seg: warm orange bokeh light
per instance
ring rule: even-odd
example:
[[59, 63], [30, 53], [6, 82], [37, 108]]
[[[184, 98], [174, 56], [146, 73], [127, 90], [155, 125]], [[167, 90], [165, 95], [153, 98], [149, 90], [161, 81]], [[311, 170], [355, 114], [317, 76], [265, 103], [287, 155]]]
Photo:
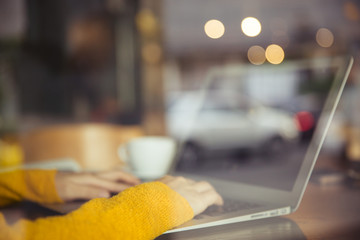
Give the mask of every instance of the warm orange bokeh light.
[[359, 21], [360, 19], [360, 11], [358, 7], [357, 7], [355, 3], [348, 1], [344, 4], [344, 9], [343, 7], [345, 17], [350, 20], [353, 21]]
[[259, 65], [263, 64], [266, 60], [265, 54], [265, 50], [260, 46], [253, 46], [249, 48], [248, 51], [247, 56], [248, 54], [248, 59], [251, 63], [255, 65]]
[[260, 34], [261, 30], [261, 24], [259, 20], [253, 17], [248, 17], [244, 19], [243, 20], [241, 23], [241, 28], [243, 32], [246, 36], [253, 37], [257, 36]]
[[326, 48], [331, 47], [334, 41], [334, 36], [332, 32], [329, 29], [325, 28], [321, 28], [317, 31], [316, 36], [316, 42], [322, 47]]
[[266, 58], [270, 63], [275, 64], [280, 64], [284, 59], [285, 55], [284, 51], [280, 46], [275, 44], [270, 44], [266, 49], [265, 54]]
[[204, 30], [205, 32], [208, 37], [213, 39], [217, 39], [223, 36], [225, 31], [225, 29], [224, 25], [221, 21], [214, 19], [207, 21], [205, 25], [204, 26]]
[[154, 43], [148, 43], [144, 45], [142, 49], [142, 56], [145, 62], [150, 63], [156, 63], [160, 61], [162, 56], [162, 50], [160, 46], [158, 44]]

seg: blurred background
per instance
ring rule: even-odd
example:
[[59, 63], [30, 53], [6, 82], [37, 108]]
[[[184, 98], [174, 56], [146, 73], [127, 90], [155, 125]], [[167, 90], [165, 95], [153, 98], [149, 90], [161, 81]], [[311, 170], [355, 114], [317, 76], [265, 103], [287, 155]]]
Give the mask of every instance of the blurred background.
[[[332, 135], [337, 146], [329, 144], [341, 155], [345, 153], [347, 158], [360, 159], [360, 120], [359, 97], [360, 71], [359, 67], [360, 51], [360, 0], [305, 0], [301, 1], [261, 0], [97, 0], [0, 0], [0, 133], [4, 143], [14, 135], [44, 126], [67, 123], [109, 123], [122, 126], [138, 126], [148, 135], [172, 135], [167, 110], [173, 99], [181, 93], [201, 90], [209, 71], [219, 66], [284, 67], [289, 63], [304, 59], [313, 59], [346, 55], [355, 56], [355, 64], [335, 123], [341, 131]], [[285, 94], [288, 89], [280, 87], [278, 92]]]

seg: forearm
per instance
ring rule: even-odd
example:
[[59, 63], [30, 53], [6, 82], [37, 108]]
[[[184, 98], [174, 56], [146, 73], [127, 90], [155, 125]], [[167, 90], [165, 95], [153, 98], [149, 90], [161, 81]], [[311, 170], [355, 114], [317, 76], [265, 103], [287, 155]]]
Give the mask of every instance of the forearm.
[[15, 237], [21, 239], [85, 239], [152, 239], [164, 232], [189, 220], [193, 217], [193, 212], [187, 201], [177, 193], [164, 184], [159, 182], [152, 182], [137, 186], [124, 191], [111, 199], [102, 198], [94, 199], [85, 204], [79, 209], [65, 216], [53, 217], [45, 218], [34, 221], [21, 221], [11, 228], [10, 234]]
[[54, 181], [54, 177], [57, 171], [53, 170], [14, 170], [16, 171], [5, 172], [0, 174], [0, 207], [17, 201], [28, 200], [36, 202], [63, 202], [57, 195]]

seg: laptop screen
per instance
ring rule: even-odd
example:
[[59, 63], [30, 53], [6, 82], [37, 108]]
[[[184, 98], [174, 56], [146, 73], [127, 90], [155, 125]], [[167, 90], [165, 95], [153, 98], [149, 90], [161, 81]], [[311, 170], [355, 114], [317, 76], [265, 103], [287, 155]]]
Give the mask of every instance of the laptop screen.
[[169, 134], [178, 140], [180, 144], [179, 152], [175, 167], [177, 172], [208, 176], [217, 178], [288, 191], [292, 190], [317, 125], [319, 118], [336, 75], [340, 69], [342, 61], [335, 59], [324, 58], [310, 61], [291, 61], [278, 65], [265, 65], [259, 66], [238, 64], [215, 67], [209, 69], [199, 88], [192, 90], [174, 90], [166, 92], [167, 102], [166, 120]]

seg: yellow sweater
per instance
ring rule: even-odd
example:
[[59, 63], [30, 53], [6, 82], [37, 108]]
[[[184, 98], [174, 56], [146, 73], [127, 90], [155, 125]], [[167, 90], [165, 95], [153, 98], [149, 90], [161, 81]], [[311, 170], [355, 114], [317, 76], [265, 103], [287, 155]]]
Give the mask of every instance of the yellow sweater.
[[[123, 240], [128, 239], [153, 239], [165, 231], [183, 223], [189, 220], [193, 217], [193, 212], [189, 204], [184, 198], [164, 184], [160, 182], [151, 182], [142, 184], [128, 189], [109, 199], [103, 198], [94, 199], [84, 204], [81, 208], [66, 215], [53, 217], [41, 218], [34, 221], [25, 220], [21, 220], [12, 226], [8, 226], [2, 214], [0, 212], [0, 240], [25, 239], [42, 239], [46, 240], [69, 239], [84, 239], [88, 240], [93, 239], [119, 239]], [[0, 174], [0, 206], [24, 199], [39, 202], [62, 202], [56, 192], [54, 182], [54, 176], [57, 171], [41, 170], [19, 170]]]

